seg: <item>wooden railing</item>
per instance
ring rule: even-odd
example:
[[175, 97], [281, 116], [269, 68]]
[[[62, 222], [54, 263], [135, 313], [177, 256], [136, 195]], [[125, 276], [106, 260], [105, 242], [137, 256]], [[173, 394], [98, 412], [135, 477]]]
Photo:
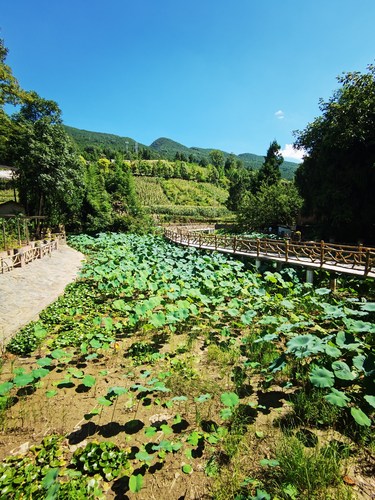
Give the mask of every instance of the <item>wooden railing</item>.
[[53, 240], [34, 243], [19, 249], [15, 254], [13, 250], [11, 255], [0, 256], [0, 272], [3, 273], [12, 270], [13, 268], [22, 267], [37, 259], [40, 259], [46, 256], [51, 255], [52, 251], [57, 250], [59, 246], [59, 241], [65, 238], [65, 233], [55, 234]]
[[270, 260], [308, 267], [321, 268], [342, 273], [375, 277], [375, 248], [327, 243], [323, 241], [319, 242], [296, 242], [288, 240], [256, 239], [216, 234], [205, 234], [200, 232], [166, 228], [163, 233], [167, 239], [183, 245], [241, 255], [246, 255], [262, 260]]

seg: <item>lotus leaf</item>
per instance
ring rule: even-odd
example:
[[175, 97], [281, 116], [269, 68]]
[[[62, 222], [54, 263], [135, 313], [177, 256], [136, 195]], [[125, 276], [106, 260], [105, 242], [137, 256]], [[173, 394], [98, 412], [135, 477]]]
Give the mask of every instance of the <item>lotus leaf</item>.
[[325, 368], [315, 367], [311, 370], [309, 378], [311, 382], [315, 387], [324, 388], [333, 387], [334, 383], [334, 374], [330, 371]]
[[328, 394], [324, 396], [326, 400], [330, 402], [330, 403], [339, 407], [345, 407], [350, 402], [350, 398], [346, 396], [344, 392], [336, 390], [336, 389], [332, 387], [331, 389], [331, 393]]

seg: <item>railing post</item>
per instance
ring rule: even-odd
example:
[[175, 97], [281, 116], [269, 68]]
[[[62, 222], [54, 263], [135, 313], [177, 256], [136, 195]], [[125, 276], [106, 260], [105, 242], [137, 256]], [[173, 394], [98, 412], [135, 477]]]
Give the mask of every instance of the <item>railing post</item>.
[[190, 232], [188, 232], [187, 235], [187, 245], [189, 248], [190, 244]]
[[235, 254], [236, 252], [237, 240], [235, 236], [233, 239], [233, 253]]
[[367, 275], [370, 270], [370, 251], [367, 247], [366, 252], [365, 267], [365, 271], [364, 273], [366, 277]]
[[214, 237], [215, 245], [215, 251], [217, 251], [217, 236], [215, 233]]
[[261, 239], [257, 238], [257, 257], [259, 257], [260, 253], [260, 240]]
[[201, 238], [201, 233], [199, 233], [198, 238], [199, 249], [200, 248], [201, 248], [202, 243]]
[[285, 261], [288, 262], [289, 245], [289, 241], [287, 238], [285, 241]]
[[321, 240], [320, 245], [320, 263], [321, 267], [323, 266], [324, 262], [325, 250], [324, 246], [324, 242], [325, 241]]

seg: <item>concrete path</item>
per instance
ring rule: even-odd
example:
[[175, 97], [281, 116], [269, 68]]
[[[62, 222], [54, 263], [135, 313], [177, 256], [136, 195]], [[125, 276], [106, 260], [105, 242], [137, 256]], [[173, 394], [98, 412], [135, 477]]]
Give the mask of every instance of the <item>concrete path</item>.
[[40, 260], [36, 260], [21, 268], [16, 268], [9, 272], [0, 275], [0, 346], [8, 342], [19, 329], [38, 317], [39, 312], [59, 297], [64, 291], [65, 287], [77, 277], [84, 258], [83, 254], [71, 248], [66, 243], [61, 242], [58, 250]]

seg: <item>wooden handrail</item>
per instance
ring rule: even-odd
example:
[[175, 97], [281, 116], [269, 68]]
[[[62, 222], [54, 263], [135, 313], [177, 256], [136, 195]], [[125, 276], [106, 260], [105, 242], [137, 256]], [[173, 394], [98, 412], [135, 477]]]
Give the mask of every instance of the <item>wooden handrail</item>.
[[167, 239], [192, 247], [221, 251], [250, 256], [260, 259], [265, 259], [285, 262], [310, 267], [318, 267], [333, 270], [337, 267], [339, 272], [350, 274], [360, 274], [366, 276], [370, 274], [375, 274], [375, 248], [359, 246], [327, 243], [323, 241], [319, 242], [296, 242], [288, 240], [260, 239], [255, 240], [250, 238], [207, 234], [181, 230], [167, 229], [163, 232]]
[[53, 235], [57, 238], [46, 242], [47, 243], [42, 243], [38, 246], [34, 246], [30, 248], [26, 247], [22, 248], [16, 253], [12, 255], [8, 255], [0, 258], [0, 271], [2, 274], [6, 271], [9, 271], [16, 267], [22, 267], [27, 264], [34, 260], [43, 258], [47, 255], [51, 255], [51, 252], [58, 249], [60, 239], [65, 239], [65, 233]]

